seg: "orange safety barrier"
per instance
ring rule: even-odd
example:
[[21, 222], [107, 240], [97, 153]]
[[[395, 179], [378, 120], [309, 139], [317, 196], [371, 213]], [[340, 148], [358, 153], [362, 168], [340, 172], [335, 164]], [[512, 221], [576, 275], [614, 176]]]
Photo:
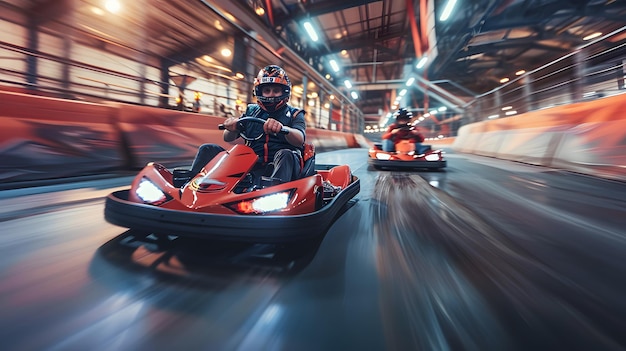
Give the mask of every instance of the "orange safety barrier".
[[[224, 142], [218, 126], [225, 118], [209, 115], [118, 103], [106, 103], [98, 104], [40, 96], [10, 91], [0, 91], [0, 103], [2, 107], [0, 118], [3, 127], [0, 131], [0, 179], [3, 183], [63, 178], [81, 175], [91, 175], [104, 172], [137, 169], [153, 161], [169, 166], [190, 165], [201, 143], [217, 143], [228, 149], [232, 145]], [[314, 143], [318, 152], [351, 147], [367, 147], [363, 140], [353, 134], [308, 128], [306, 141]]]
[[0, 91], [1, 120], [0, 137], [0, 178], [1, 182], [53, 179], [119, 169], [125, 166], [126, 159], [123, 155], [119, 141], [119, 135], [113, 123], [114, 108], [102, 105], [74, 101], [70, 103], [66, 100]]
[[477, 154], [567, 170], [602, 177], [619, 180], [626, 180], [626, 116], [623, 112], [626, 108], [626, 93], [597, 100], [555, 107], [549, 109], [534, 111], [516, 116], [495, 120], [490, 120], [472, 124], [461, 127], [452, 148], [457, 151]]
[[115, 110], [115, 120], [128, 148], [131, 159], [131, 167], [136, 168], [141, 168], [149, 162], [157, 162], [166, 165], [178, 165], [191, 164], [199, 146], [204, 143], [217, 143], [228, 149], [231, 145], [223, 141], [222, 132], [217, 126], [226, 119], [222, 117], [142, 106], [137, 106], [118, 103], [109, 103]]

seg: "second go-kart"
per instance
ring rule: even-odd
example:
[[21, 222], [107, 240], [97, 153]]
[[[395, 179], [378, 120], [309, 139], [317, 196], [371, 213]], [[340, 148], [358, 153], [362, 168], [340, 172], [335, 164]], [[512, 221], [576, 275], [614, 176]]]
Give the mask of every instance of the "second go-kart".
[[383, 151], [382, 144], [376, 143], [368, 150], [368, 163], [376, 169], [384, 169], [382, 168], [396, 169], [400, 168], [405, 169], [420, 169], [439, 170], [445, 168], [447, 164], [443, 151], [438, 149], [433, 150], [431, 145], [421, 145], [417, 149], [415, 143], [404, 140], [395, 144], [395, 151], [391, 152]]
[[[134, 179], [129, 189], [113, 192], [105, 200], [105, 219], [113, 224], [143, 232], [184, 237], [221, 239], [254, 242], [283, 242], [312, 239], [325, 232], [335, 218], [345, 209], [345, 205], [360, 191], [360, 182], [347, 165], [315, 165], [315, 152], [312, 145], [308, 144], [303, 155], [304, 165], [300, 178], [286, 183], [274, 185], [263, 181], [263, 176], [253, 171], [258, 157], [249, 146], [237, 144], [229, 150], [221, 152], [196, 175], [179, 184], [179, 171], [168, 169], [159, 163], [149, 163]], [[242, 139], [251, 140], [256, 139], [246, 135], [244, 122], [262, 123], [266, 120], [250, 117], [242, 117], [239, 123]]]

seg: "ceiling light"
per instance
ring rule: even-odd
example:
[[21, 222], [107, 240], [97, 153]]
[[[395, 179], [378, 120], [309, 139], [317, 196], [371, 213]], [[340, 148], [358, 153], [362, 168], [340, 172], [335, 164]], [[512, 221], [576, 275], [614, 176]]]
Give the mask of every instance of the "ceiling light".
[[97, 15], [101, 16], [105, 15], [105, 12], [101, 9], [97, 7], [91, 7], [92, 14], [93, 13]]
[[417, 69], [420, 69], [425, 65], [428, 60], [429, 59], [425, 56], [423, 56], [419, 61], [417, 65], [416, 66]]
[[304, 23], [304, 27], [311, 39], [315, 42], [316, 42], [320, 39], [319, 38], [311, 22], [307, 21], [305, 22]]
[[602, 35], [602, 33], [600, 32], [597, 32], [593, 33], [582, 38], [585, 40], [585, 41], [593, 39], [598, 37]]
[[446, 21], [449, 17], [456, 3], [456, 0], [448, 0], [448, 3], [446, 4], [444, 9], [440, 17], [440, 21]]
[[359, 95], [358, 97], [358, 94], [354, 91], [351, 92], [351, 97], [354, 99], [358, 99]]
[[352, 88], [352, 85], [350, 81], [348, 80], [344, 80], [344, 84], [348, 89]]
[[519, 76], [523, 74], [527, 72], [524, 70], [520, 70], [515, 73], [518, 77]]
[[339, 72], [340, 69], [336, 61], [337, 60], [331, 59], [329, 62], [331, 66], [331, 67], [335, 72]]
[[111, 13], [117, 13], [121, 9], [121, 5], [119, 1], [115, 0], [109, 0], [105, 2], [105, 8]]
[[211, 58], [206, 55], [202, 57], [204, 58], [202, 59], [196, 59], [196, 61], [204, 66], [209, 67], [228, 72], [232, 72], [233, 71], [229, 68], [215, 63], [212, 63], [210, 59]]
[[505, 78], [507, 77], [503, 78], [500, 80], [500, 83], [505, 83], [509, 81], [509, 78]]
[[415, 79], [416, 78], [412, 77], [408, 79], [406, 83], [406, 85], [407, 87], [412, 85], [415, 81]]

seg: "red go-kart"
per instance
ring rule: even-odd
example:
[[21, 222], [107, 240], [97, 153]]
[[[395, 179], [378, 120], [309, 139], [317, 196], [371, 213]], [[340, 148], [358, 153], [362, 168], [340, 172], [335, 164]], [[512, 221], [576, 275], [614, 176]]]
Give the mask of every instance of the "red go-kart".
[[402, 140], [395, 144], [395, 151], [391, 152], [383, 151], [382, 144], [378, 143], [374, 144], [368, 151], [368, 163], [376, 169], [384, 169], [382, 168], [396, 169], [400, 168], [405, 169], [421, 169], [440, 170], [446, 167], [447, 163], [442, 150], [433, 150], [431, 145], [419, 145], [417, 149], [415, 144], [406, 140]]
[[[249, 146], [237, 144], [229, 150], [221, 152], [198, 173], [183, 184], [178, 184], [178, 170], [171, 171], [159, 163], [150, 163], [134, 178], [130, 189], [113, 192], [105, 200], [105, 219], [110, 223], [142, 232], [185, 237], [222, 239], [253, 242], [281, 242], [311, 239], [323, 234], [349, 201], [360, 191], [360, 182], [347, 165], [315, 165], [315, 152], [312, 144], [307, 144], [304, 155], [304, 165], [301, 178], [285, 183], [275, 185], [263, 179], [263, 175], [255, 171], [258, 157]], [[244, 117], [239, 120], [242, 139], [251, 140], [260, 138], [246, 135], [245, 127], [246, 123], [265, 123], [262, 118]]]

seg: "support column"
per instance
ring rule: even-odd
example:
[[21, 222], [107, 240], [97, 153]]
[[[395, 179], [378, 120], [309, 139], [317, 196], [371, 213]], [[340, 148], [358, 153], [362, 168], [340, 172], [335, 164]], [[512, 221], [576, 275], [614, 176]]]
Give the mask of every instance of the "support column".
[[307, 94], [308, 78], [305, 74], [302, 79], [303, 80], [302, 85], [303, 83], [303, 90], [301, 102], [302, 106], [300, 106], [301, 109], [305, 109], [306, 111], [307, 105]]
[[27, 66], [26, 79], [28, 84], [27, 87], [29, 89], [36, 90], [38, 83], [37, 77], [38, 69], [37, 65], [38, 63], [37, 58], [35, 54], [38, 50], [39, 44], [38, 28], [38, 24], [36, 20], [29, 18], [28, 21], [28, 51], [32, 54], [28, 54], [26, 58]]
[[169, 81], [170, 77], [169, 72], [169, 68], [172, 61], [165, 59], [161, 59], [160, 68], [160, 83], [159, 81], [161, 95], [159, 98], [159, 107], [167, 108], [169, 104], [169, 86], [170, 88]]
[[[533, 94], [533, 90], [532, 85], [533, 81], [531, 76], [528, 75], [523, 78], [522, 79], [524, 96], [524, 100], [526, 105], [526, 111], [523, 111], [524, 112], [526, 112], [535, 110]], [[522, 111], [519, 111], [517, 112], [522, 113]]]
[[586, 76], [585, 78], [586, 64], [586, 54], [584, 49], [579, 49], [574, 56], [575, 67], [572, 88], [572, 98], [573, 102], [578, 102], [583, 100], [583, 87], [585, 86]]
[[[500, 89], [496, 89], [494, 93], [494, 109], [491, 114], [496, 114], [499, 116], [502, 111], [502, 105]], [[485, 117], [488, 117], [483, 115], [481, 120], [485, 120]]]
[[338, 124], [338, 131], [342, 131], [341, 132], [345, 130], [344, 124], [345, 116], [344, 118], [345, 111], [345, 107], [343, 101], [341, 101], [340, 104], [340, 120]]
[[618, 90], [621, 90], [626, 89], [626, 59], [623, 59], [621, 63], [621, 71], [620, 69], [616, 70], [617, 72], [617, 76]]

